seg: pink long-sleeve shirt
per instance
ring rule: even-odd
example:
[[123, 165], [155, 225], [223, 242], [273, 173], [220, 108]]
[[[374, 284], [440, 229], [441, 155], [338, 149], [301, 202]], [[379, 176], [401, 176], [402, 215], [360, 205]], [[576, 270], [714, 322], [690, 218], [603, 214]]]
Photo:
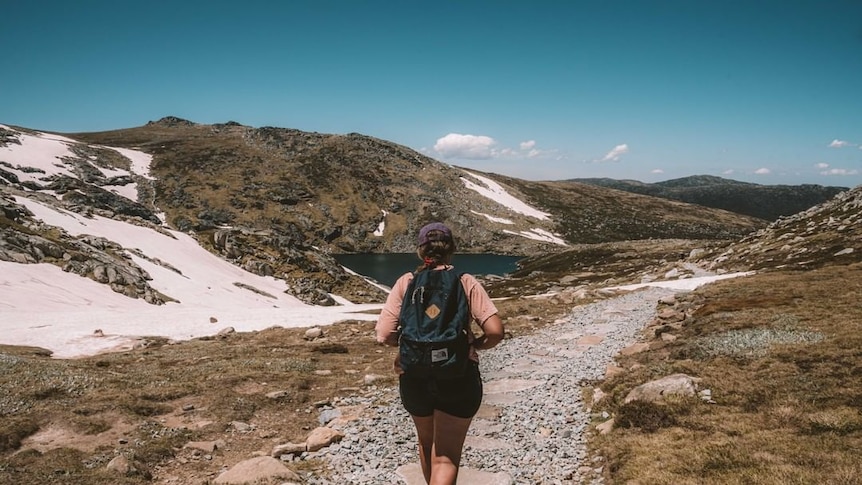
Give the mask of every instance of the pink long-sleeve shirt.
[[[403, 297], [409, 284], [413, 278], [413, 273], [406, 273], [397, 280], [387, 298], [375, 327], [377, 341], [389, 345], [398, 345], [398, 319], [402, 304]], [[471, 274], [461, 274], [461, 282], [466, 294], [472, 321], [482, 328], [486, 320], [499, 312], [481, 284]], [[471, 345], [470, 350], [470, 358], [478, 363], [478, 353]], [[475, 338], [472, 328], [468, 328], [468, 338], [471, 343]], [[434, 270], [451, 270], [452, 266], [440, 266]], [[395, 367], [397, 371], [401, 368], [396, 361]]]

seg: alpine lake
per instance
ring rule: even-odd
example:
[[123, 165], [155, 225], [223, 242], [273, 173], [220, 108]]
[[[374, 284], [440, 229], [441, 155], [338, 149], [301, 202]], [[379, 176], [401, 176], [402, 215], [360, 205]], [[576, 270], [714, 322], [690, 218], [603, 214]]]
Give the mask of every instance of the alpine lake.
[[[371, 278], [384, 285], [392, 287], [397, 279], [405, 273], [416, 270], [421, 263], [416, 253], [385, 253], [383, 254], [337, 254], [333, 256], [341, 265], [361, 275]], [[451, 262], [457, 271], [477, 275], [492, 275], [503, 276], [518, 269], [517, 262], [523, 258], [519, 256], [510, 256], [491, 254], [456, 254]]]

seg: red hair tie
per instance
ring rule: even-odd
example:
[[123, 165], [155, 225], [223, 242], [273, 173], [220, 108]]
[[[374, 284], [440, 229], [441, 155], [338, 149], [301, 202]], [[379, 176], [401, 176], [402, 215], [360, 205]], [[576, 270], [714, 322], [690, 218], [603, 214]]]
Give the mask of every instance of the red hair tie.
[[434, 265], [435, 261], [434, 259], [429, 257], [425, 257], [423, 261], [424, 261], [424, 265], [429, 268], [433, 265]]

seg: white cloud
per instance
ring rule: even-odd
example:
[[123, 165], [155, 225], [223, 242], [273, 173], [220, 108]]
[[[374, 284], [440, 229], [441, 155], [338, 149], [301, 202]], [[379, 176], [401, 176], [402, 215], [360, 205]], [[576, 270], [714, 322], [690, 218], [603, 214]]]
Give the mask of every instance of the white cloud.
[[753, 173], [760, 175], [766, 175], [771, 173], [771, 170], [767, 168], [759, 168]]
[[664, 170], [660, 169], [653, 169], [651, 172], [651, 173], [656, 174], [663, 174], [664, 172]]
[[822, 170], [827, 168], [830, 166], [829, 164], [824, 162], [820, 162], [815, 165], [815, 167]]
[[853, 145], [846, 141], [835, 139], [828, 145], [831, 148], [840, 148], [849, 146], [853, 146]]
[[450, 133], [437, 140], [433, 148], [434, 153], [429, 155], [437, 155], [447, 158], [469, 159], [476, 160], [499, 159], [532, 159], [543, 158], [560, 160], [566, 157], [558, 155], [559, 149], [540, 149], [536, 140], [528, 140], [520, 142], [517, 147], [498, 147], [498, 141], [492, 137], [483, 135], [477, 135]]
[[493, 148], [497, 142], [493, 138], [482, 135], [477, 135], [450, 133], [437, 140], [434, 146], [434, 150], [444, 156], [449, 157], [468, 159], [487, 159], [491, 158], [496, 154]]
[[628, 152], [629, 148], [627, 144], [622, 144], [616, 146], [610, 151], [600, 160], [601, 162], [608, 161], [619, 161], [620, 156]]
[[735, 170], [731, 169], [728, 169], [721, 173], [724, 175], [731, 175], [735, 173]]
[[825, 170], [820, 172], [821, 175], [834, 176], [856, 175], [860, 172], [855, 169], [850, 169], [832, 168], [834, 169]]

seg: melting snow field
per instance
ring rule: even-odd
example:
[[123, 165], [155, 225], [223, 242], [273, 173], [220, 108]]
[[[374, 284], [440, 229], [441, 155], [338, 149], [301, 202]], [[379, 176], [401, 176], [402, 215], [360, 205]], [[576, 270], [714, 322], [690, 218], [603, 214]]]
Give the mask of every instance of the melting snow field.
[[[251, 306], [241, 293], [246, 290], [236, 289], [237, 294], [226, 296], [217, 307], [211, 307], [199, 300], [155, 306], [112, 292], [106, 286], [85, 278], [64, 272], [55, 266], [46, 264], [30, 265], [0, 262], [0, 291], [3, 295], [0, 311], [1, 342], [5, 344], [38, 346], [52, 350], [54, 357], [67, 358], [96, 354], [100, 352], [129, 349], [142, 336], [160, 336], [178, 340], [184, 340], [212, 335], [229, 326], [240, 332], [255, 331], [274, 326], [289, 328], [331, 324], [345, 319], [374, 320], [376, 315], [353, 312], [378, 309], [382, 305], [352, 305], [336, 307], [313, 307], [302, 304], [280, 307], [259, 303]], [[218, 321], [211, 323], [211, 316]]]
[[[229, 326], [239, 331], [260, 330], [271, 326], [298, 327], [329, 324], [346, 319], [373, 320], [376, 316], [357, 312], [379, 309], [381, 305], [349, 305], [333, 307], [316, 307], [307, 305], [284, 292], [287, 288], [283, 281], [250, 273], [208, 252], [187, 234], [173, 231], [162, 232], [101, 217], [86, 218], [79, 214], [60, 210], [23, 198], [16, 198], [17, 202], [23, 204], [45, 223], [61, 227], [73, 235], [86, 234], [103, 237], [119, 243], [128, 249], [139, 249], [149, 260], [129, 254], [131, 259], [151, 275], [151, 287], [180, 302], [156, 306], [115, 293], [107, 286], [62, 270], [51, 264], [27, 265], [0, 261], [0, 328], [4, 329], [0, 341], [7, 344], [40, 346], [53, 350], [56, 357], [76, 357], [129, 346], [140, 336], [162, 336], [179, 340], [211, 335]], [[238, 287], [235, 283], [251, 286], [269, 296]], [[167, 263], [178, 272], [152, 262], [153, 258]]]

